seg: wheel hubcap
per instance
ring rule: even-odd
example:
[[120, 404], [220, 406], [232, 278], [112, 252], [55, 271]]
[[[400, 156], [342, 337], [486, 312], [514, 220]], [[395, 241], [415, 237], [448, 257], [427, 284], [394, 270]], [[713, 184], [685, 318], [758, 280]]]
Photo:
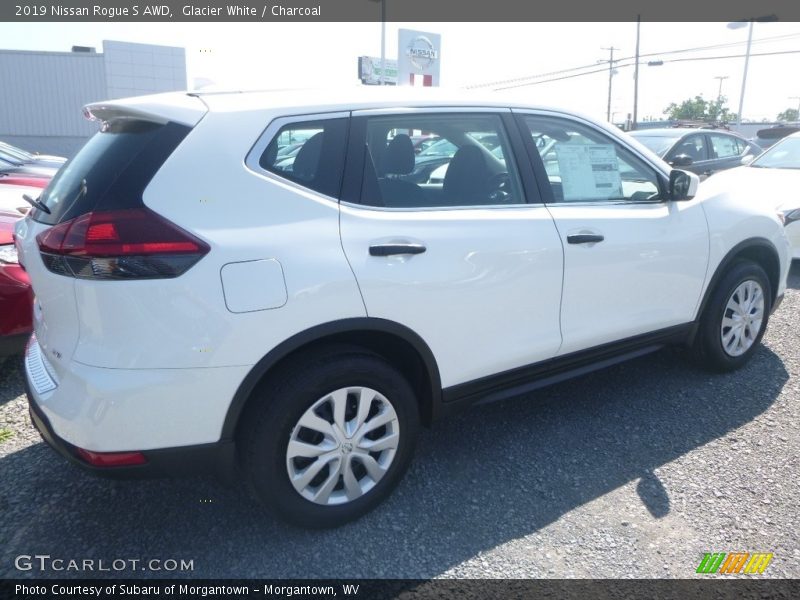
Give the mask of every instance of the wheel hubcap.
[[760, 331], [764, 316], [764, 294], [761, 286], [757, 281], [749, 280], [740, 284], [731, 295], [725, 309], [721, 325], [721, 337], [722, 347], [729, 356], [739, 356], [743, 354], [753, 346]]
[[349, 387], [339, 389], [319, 399], [302, 415], [292, 431], [287, 448], [286, 461], [289, 478], [296, 491], [306, 499], [321, 505], [336, 505], [353, 501], [367, 493], [383, 478], [395, 457], [399, 441], [399, 420], [393, 407], [386, 397], [371, 388], [361, 387]]

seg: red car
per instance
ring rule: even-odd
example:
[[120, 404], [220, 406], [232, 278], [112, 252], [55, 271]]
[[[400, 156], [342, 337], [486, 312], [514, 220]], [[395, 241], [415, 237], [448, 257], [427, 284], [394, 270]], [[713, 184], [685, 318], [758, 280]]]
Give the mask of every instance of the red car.
[[20, 218], [19, 214], [7, 212], [0, 212], [0, 358], [22, 352], [32, 329], [32, 306], [33, 294], [28, 275], [19, 264], [13, 238], [14, 225]]

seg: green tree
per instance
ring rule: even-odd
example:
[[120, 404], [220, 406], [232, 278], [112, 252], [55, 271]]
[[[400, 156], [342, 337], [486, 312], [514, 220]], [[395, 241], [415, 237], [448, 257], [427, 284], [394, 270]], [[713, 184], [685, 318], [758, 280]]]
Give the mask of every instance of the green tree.
[[663, 111], [670, 119], [677, 120], [725, 121], [735, 120], [736, 115], [729, 110], [726, 106], [727, 98], [723, 96], [713, 101], [707, 101], [700, 94], [692, 98], [688, 99], [679, 104], [672, 103]]
[[800, 120], [800, 116], [798, 114], [798, 110], [793, 108], [788, 108], [777, 115], [777, 121], [796, 121]]

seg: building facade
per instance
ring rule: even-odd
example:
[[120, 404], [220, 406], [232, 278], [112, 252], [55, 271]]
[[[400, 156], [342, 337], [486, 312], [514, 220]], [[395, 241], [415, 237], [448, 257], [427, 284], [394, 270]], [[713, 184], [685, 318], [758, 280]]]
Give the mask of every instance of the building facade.
[[1, 140], [33, 152], [71, 157], [97, 129], [97, 124], [86, 120], [82, 108], [89, 102], [187, 89], [185, 52], [183, 48], [103, 40], [101, 53], [91, 48], [73, 47], [73, 52], [53, 52], [0, 50], [0, 136]]

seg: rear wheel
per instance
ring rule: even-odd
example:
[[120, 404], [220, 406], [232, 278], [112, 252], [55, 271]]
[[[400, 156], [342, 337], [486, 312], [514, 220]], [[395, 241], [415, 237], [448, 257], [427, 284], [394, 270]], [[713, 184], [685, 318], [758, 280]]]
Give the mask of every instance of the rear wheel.
[[703, 366], [720, 371], [731, 371], [744, 365], [754, 354], [765, 332], [771, 307], [771, 290], [768, 277], [761, 267], [751, 261], [741, 261], [734, 264], [723, 277], [713, 292], [701, 318], [699, 331], [693, 346], [694, 355]]
[[242, 438], [242, 460], [247, 477], [257, 496], [281, 518], [303, 527], [333, 527], [358, 518], [375, 507], [392, 492], [410, 463], [418, 427], [417, 402], [405, 378], [379, 356], [357, 348], [332, 347], [281, 369], [261, 390], [255, 404], [248, 414]]

